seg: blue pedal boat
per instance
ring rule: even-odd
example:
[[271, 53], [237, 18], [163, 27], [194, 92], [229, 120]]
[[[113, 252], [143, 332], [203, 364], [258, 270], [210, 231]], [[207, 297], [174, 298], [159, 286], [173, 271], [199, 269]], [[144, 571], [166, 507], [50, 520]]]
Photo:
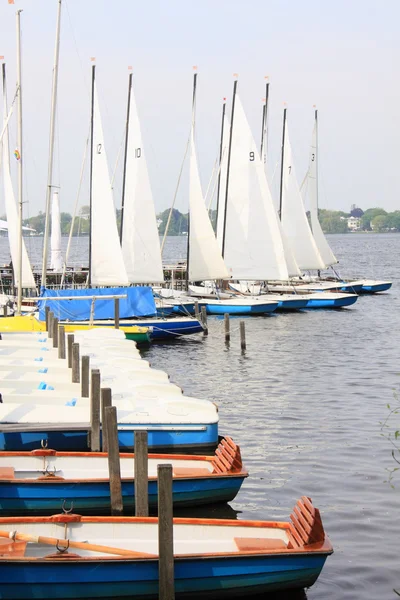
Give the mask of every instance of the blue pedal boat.
[[[29, 511], [51, 514], [59, 510], [64, 501], [76, 511], [88, 514], [103, 514], [111, 508], [107, 453], [97, 452], [72, 453], [58, 452], [44, 447], [30, 452], [4, 452], [0, 454], [0, 512], [8, 514], [25, 514]], [[228, 502], [234, 499], [248, 473], [243, 468], [240, 449], [230, 437], [222, 438], [214, 456], [204, 456], [152, 454], [148, 455], [148, 495], [150, 508], [156, 508], [158, 491], [157, 476], [157, 465], [166, 463], [173, 464], [173, 506], [190, 506], [220, 502]], [[132, 510], [135, 505], [134, 465], [136, 457], [132, 454], [124, 453], [120, 455], [121, 482], [124, 510]]]
[[[0, 599], [5, 600], [28, 599], [80, 599], [107, 598], [154, 599], [159, 598], [158, 519], [150, 517], [86, 517], [76, 514], [62, 514], [49, 517], [0, 517]], [[324, 531], [319, 511], [312, 504], [309, 498], [303, 496], [298, 502], [288, 522], [224, 520], [177, 518], [173, 519], [175, 598], [180, 599], [197, 597], [219, 599], [248, 597], [252, 595], [313, 586], [319, 575], [327, 558], [334, 550]]]

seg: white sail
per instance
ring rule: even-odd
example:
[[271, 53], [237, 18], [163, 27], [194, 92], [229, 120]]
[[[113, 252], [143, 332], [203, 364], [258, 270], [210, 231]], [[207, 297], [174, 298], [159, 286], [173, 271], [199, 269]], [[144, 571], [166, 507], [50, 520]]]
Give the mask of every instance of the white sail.
[[[18, 214], [10, 172], [9, 152], [8, 125], [2, 140], [3, 179], [5, 206], [8, 228], [8, 237], [14, 276], [15, 286], [18, 287], [19, 281], [19, 271], [18, 267], [19, 263], [19, 237], [21, 234], [19, 230], [19, 221]], [[25, 244], [22, 238], [21, 250], [22, 252], [22, 288], [35, 288], [36, 286]], [[4, 116], [3, 125], [6, 125], [7, 116], [7, 105], [6, 90], [4, 86], [3, 93], [3, 103]]]
[[123, 257], [128, 278], [130, 283], [158, 283], [164, 281], [160, 245], [153, 198], [151, 190], [137, 109], [133, 91], [131, 86], [130, 98], [126, 166], [122, 243]]
[[263, 165], [238, 95], [236, 93], [229, 173], [224, 255], [225, 262], [233, 279], [252, 280], [287, 280], [288, 275], [279, 228]]
[[218, 207], [217, 222], [217, 227], [216, 231], [219, 248], [222, 252], [222, 242], [224, 225], [225, 213], [226, 187], [229, 146], [230, 130], [230, 122], [225, 111], [223, 121], [223, 130], [221, 152], [221, 159], [219, 177]]
[[103, 132], [99, 107], [97, 89], [95, 84], [94, 91], [93, 134], [92, 165], [92, 198], [91, 221], [91, 285], [128, 285], [128, 279], [124, 264], [117, 227], [115, 209], [113, 200], [105, 149]]
[[316, 115], [311, 144], [309, 161], [308, 180], [307, 188], [309, 200], [312, 232], [320, 254], [326, 268], [338, 262], [329, 245], [322, 230], [318, 217], [318, 135], [317, 115]]
[[323, 269], [325, 266], [319, 252], [308, 222], [295, 171], [292, 151], [289, 138], [287, 120], [286, 123], [284, 141], [283, 171], [282, 186], [282, 199], [281, 218], [282, 226], [299, 268], [306, 270]]
[[222, 258], [220, 250], [211, 224], [206, 206], [204, 201], [198, 169], [194, 140], [192, 129], [190, 152], [190, 181], [189, 198], [190, 206], [189, 217], [190, 221], [189, 230], [189, 281], [198, 281], [222, 279], [229, 279], [230, 276]]
[[58, 272], [62, 271], [63, 265], [63, 260], [61, 248], [61, 230], [60, 213], [59, 196], [58, 191], [54, 191], [53, 193], [51, 219], [51, 260], [50, 267], [53, 271]]

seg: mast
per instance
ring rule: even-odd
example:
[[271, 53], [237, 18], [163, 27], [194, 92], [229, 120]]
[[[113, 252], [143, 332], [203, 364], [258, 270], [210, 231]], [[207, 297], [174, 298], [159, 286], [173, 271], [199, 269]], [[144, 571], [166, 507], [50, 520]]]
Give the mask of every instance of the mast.
[[223, 228], [222, 247], [222, 257], [224, 258], [226, 232], [227, 207], [228, 203], [229, 180], [230, 170], [231, 155], [232, 139], [234, 119], [234, 115], [235, 103], [237, 87], [237, 78], [234, 82], [233, 93], [232, 105], [231, 118], [231, 123], [229, 141], [228, 159], [227, 166], [227, 175], [225, 195], [225, 207]]
[[128, 144], [129, 130], [130, 108], [131, 101], [132, 79], [132, 71], [129, 75], [128, 92], [127, 118], [126, 123], [125, 151], [124, 159], [123, 176], [122, 198], [121, 207], [121, 212], [120, 235], [120, 241], [122, 246], [123, 226], [124, 211], [125, 195], [126, 173], [127, 156]]
[[22, 291], [22, 230], [23, 208], [23, 176], [22, 167], [23, 163], [22, 140], [22, 105], [21, 82], [21, 40], [20, 17], [21, 9], [16, 12], [17, 55], [17, 88], [18, 92], [17, 103], [17, 147], [19, 152], [18, 169], [18, 230], [19, 234], [18, 239], [18, 258], [17, 271], [18, 275], [17, 298], [17, 315], [21, 315]]
[[281, 167], [280, 190], [279, 214], [279, 216], [281, 220], [282, 213], [282, 209], [283, 187], [283, 180], [284, 158], [284, 152], [285, 138], [286, 122], [286, 118], [287, 108], [284, 108], [283, 123], [282, 145], [281, 156]]
[[221, 165], [222, 161], [223, 143], [224, 126], [224, 122], [226, 107], [226, 98], [224, 98], [223, 101], [222, 115], [221, 126], [220, 147], [219, 162], [219, 167], [218, 180], [217, 193], [216, 216], [215, 222], [216, 234], [217, 235], [218, 214], [219, 212], [220, 189], [221, 175]]
[[88, 282], [88, 286], [91, 287], [92, 265], [92, 199], [92, 188], [93, 166], [93, 135], [94, 113], [94, 98], [95, 76], [95, 72], [96, 66], [92, 64], [92, 75], [91, 98], [91, 124], [90, 147], [90, 171], [89, 198], [90, 196], [89, 205], [89, 263]]
[[261, 143], [260, 155], [262, 160], [266, 163], [266, 158], [268, 146], [268, 130], [267, 132], [268, 124], [268, 120], [269, 98], [269, 79], [267, 75], [266, 80], [266, 87], [264, 103], [263, 108], [262, 122]]
[[315, 142], [315, 154], [314, 159], [316, 164], [315, 165], [316, 190], [316, 196], [317, 220], [318, 218], [318, 111], [319, 110], [315, 109], [315, 129], [316, 133]]
[[54, 148], [55, 132], [55, 124], [58, 77], [60, 34], [61, 10], [62, 0], [58, 0], [58, 8], [56, 32], [52, 86], [50, 122], [49, 153], [47, 183], [46, 194], [45, 225], [43, 251], [41, 287], [46, 288], [47, 265], [48, 253], [49, 231], [51, 210], [51, 196], [52, 188]]
[[[189, 290], [189, 270], [190, 248], [190, 207], [188, 211], [187, 232], [187, 250], [186, 273], [186, 289]], [[192, 124], [191, 126], [192, 130], [192, 134], [194, 137], [195, 119], [195, 106], [196, 102], [197, 80], [197, 73], [196, 71], [197, 67], [194, 67], [195, 71], [193, 77], [193, 83], [192, 106]]]

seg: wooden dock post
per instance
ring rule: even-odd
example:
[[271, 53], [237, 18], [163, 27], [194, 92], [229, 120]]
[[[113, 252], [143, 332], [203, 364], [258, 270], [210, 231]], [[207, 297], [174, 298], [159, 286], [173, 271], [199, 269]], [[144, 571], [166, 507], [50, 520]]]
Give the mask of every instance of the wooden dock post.
[[87, 398], [89, 397], [89, 376], [90, 360], [90, 356], [82, 356], [81, 359], [81, 396]]
[[149, 515], [148, 497], [148, 435], [147, 431], [135, 431], [134, 436], [134, 477], [135, 499], [135, 516], [146, 517]]
[[204, 329], [204, 335], [208, 335], [207, 315], [207, 314], [205, 305], [204, 307], [203, 305], [201, 308], [201, 318]]
[[229, 315], [230, 314], [226, 313], [224, 315], [224, 320], [225, 338], [225, 342], [228, 343], [229, 343], [230, 339], [230, 320]]
[[100, 370], [96, 369], [92, 369], [91, 372], [90, 399], [90, 448], [92, 452], [100, 452], [100, 390], [101, 381]]
[[80, 367], [79, 354], [80, 356], [79, 349], [79, 343], [74, 342], [72, 345], [72, 383], [79, 383], [80, 381]]
[[108, 444], [108, 462], [110, 486], [111, 504], [111, 515], [115, 516], [122, 515], [123, 509], [121, 479], [120, 465], [119, 448], [117, 421], [117, 411], [116, 407], [112, 406], [105, 409]]
[[246, 350], [246, 342], [245, 327], [245, 323], [244, 321], [240, 321], [240, 340], [241, 350], [244, 351]]
[[196, 299], [194, 302], [195, 312], [195, 318], [198, 320], [200, 320], [200, 314], [199, 303]]
[[102, 388], [101, 391], [101, 430], [102, 452], [108, 452], [108, 442], [106, 420], [106, 414], [105, 409], [112, 406], [112, 392], [110, 388]]
[[[45, 310], [45, 316], [46, 332], [48, 332], [49, 328], [48, 329], [49, 321], [49, 316], [50, 308], [46, 303]], [[6, 314], [3, 316], [7, 316], [7, 314]]]
[[53, 348], [58, 348], [58, 342], [59, 344], [58, 335], [58, 331], [59, 319], [55, 317], [54, 316], [52, 324], [53, 332]]
[[65, 335], [65, 328], [63, 325], [59, 325], [58, 336], [59, 340], [58, 347], [58, 358], [61, 359], [65, 359], [66, 357], [66, 353], [65, 340], [66, 342]]
[[52, 339], [53, 335], [53, 321], [54, 313], [51, 311], [49, 311], [48, 316], [48, 329], [47, 331], [49, 340], [50, 339]]
[[120, 309], [119, 298], [115, 298], [114, 301], [114, 325], [115, 329], [119, 329], [119, 324], [120, 316], [119, 318], [120, 313]]
[[175, 596], [174, 583], [174, 565], [173, 542], [173, 513], [172, 490], [172, 464], [159, 464], [157, 469], [158, 473], [158, 530], [159, 552], [159, 600], [174, 600]]
[[74, 342], [74, 334], [68, 334], [67, 339], [67, 348], [68, 364], [68, 368], [72, 368], [72, 346]]

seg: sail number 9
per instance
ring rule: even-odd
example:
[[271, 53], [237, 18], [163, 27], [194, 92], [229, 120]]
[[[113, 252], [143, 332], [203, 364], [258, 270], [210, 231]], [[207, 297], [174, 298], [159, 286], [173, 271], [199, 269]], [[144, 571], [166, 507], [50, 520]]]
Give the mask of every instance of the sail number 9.
[[255, 154], [252, 150], [249, 154], [249, 159], [250, 161], [254, 161], [255, 159]]
[[289, 174], [291, 174], [291, 171], [292, 167], [290, 165], [289, 168], [288, 166]]
[[315, 156], [314, 152], [311, 156], [311, 160], [312, 162], [315, 160]]

